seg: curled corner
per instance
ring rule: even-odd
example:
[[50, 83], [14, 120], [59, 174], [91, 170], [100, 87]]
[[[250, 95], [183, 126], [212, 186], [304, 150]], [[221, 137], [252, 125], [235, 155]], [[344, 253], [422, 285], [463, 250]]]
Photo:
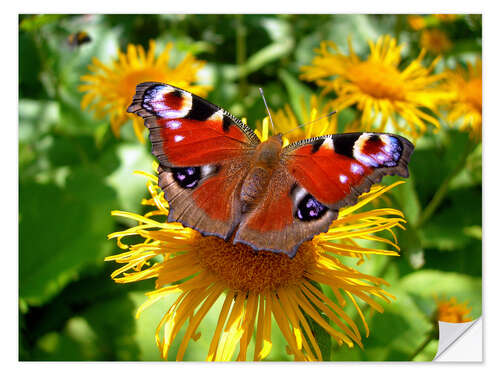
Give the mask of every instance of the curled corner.
[[433, 360], [446, 362], [451, 361], [462, 362], [460, 361], [471, 362], [482, 361], [482, 316], [474, 321], [462, 323], [451, 323], [439, 321], [439, 337], [438, 350]]

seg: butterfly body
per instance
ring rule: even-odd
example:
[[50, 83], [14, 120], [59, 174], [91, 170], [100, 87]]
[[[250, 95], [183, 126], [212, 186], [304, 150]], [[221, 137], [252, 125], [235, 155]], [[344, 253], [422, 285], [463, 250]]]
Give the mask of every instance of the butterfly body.
[[224, 110], [184, 90], [163, 83], [146, 82], [139, 85], [128, 111], [143, 117], [149, 130], [153, 153], [159, 160], [159, 183], [169, 204], [168, 221], [180, 222], [206, 235], [214, 235], [224, 239], [247, 244], [256, 250], [266, 250], [294, 256], [301, 243], [322, 232], [326, 232], [342, 207], [354, 204], [361, 193], [365, 192], [385, 175], [395, 174], [408, 177], [407, 165], [414, 146], [403, 137], [382, 133], [353, 133], [322, 136], [293, 143], [284, 148], [281, 135], [272, 136], [262, 143], [251, 129]]
[[248, 173], [244, 178], [240, 193], [240, 198], [243, 204], [242, 213], [249, 211], [250, 207], [254, 207], [265, 193], [272, 175], [278, 167], [280, 160], [280, 155], [282, 148], [282, 143], [281, 136], [273, 136], [266, 141], [258, 145], [252, 158], [253, 159]]

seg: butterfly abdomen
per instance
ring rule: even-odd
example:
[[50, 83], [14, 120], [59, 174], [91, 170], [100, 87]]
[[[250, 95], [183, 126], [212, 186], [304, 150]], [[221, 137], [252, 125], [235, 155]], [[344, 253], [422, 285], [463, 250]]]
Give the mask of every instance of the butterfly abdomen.
[[243, 182], [240, 194], [240, 198], [242, 203], [242, 211], [246, 212], [256, 205], [265, 192], [269, 182], [272, 172], [271, 170], [257, 166], [256, 166], [251, 169], [246, 177]]
[[280, 153], [282, 148], [281, 137], [275, 135], [257, 146], [252, 162], [252, 165], [248, 173], [243, 182], [240, 194], [240, 198], [242, 202], [242, 208], [243, 212], [248, 211], [251, 207], [255, 206], [260, 199], [266, 192], [271, 176], [278, 166], [280, 161]]

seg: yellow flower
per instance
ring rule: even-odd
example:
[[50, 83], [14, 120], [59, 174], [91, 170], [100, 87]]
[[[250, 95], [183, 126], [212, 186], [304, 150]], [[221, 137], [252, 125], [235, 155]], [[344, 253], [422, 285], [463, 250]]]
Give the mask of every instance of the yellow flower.
[[420, 42], [420, 46], [433, 53], [437, 55], [446, 52], [452, 48], [452, 44], [446, 33], [438, 29], [428, 29], [422, 31]]
[[472, 310], [471, 308], [467, 307], [467, 303], [458, 304], [456, 298], [452, 297], [451, 299], [436, 299], [437, 306], [436, 315], [436, 320], [445, 322], [454, 323], [459, 323], [468, 322], [472, 320], [471, 318], [467, 316]]
[[467, 129], [471, 131], [471, 135], [477, 139], [481, 139], [482, 133], [482, 62], [479, 58], [474, 65], [467, 63], [467, 71], [461, 67], [457, 67], [454, 71], [448, 71], [446, 81], [442, 88], [453, 94], [453, 99], [448, 104], [449, 113], [447, 119], [451, 124], [461, 120], [460, 129], [463, 130]]
[[437, 58], [427, 68], [422, 65], [425, 51], [421, 52], [419, 56], [404, 68], [400, 67], [402, 45], [396, 45], [396, 40], [387, 35], [378, 39], [375, 43], [369, 42], [371, 52], [368, 58], [363, 61], [355, 54], [349, 41], [349, 55], [342, 54], [334, 42], [323, 42], [311, 64], [302, 68], [304, 72], [302, 78], [312, 81], [325, 88], [325, 92], [334, 91], [338, 96], [332, 103], [332, 107], [338, 110], [355, 105], [362, 112], [360, 125], [364, 130], [394, 131], [414, 139], [418, 138], [426, 129], [426, 121], [439, 128], [438, 119], [423, 110], [435, 113], [437, 104], [449, 96], [435, 85], [443, 78], [441, 74], [431, 74], [438, 60]]
[[[360, 316], [368, 336], [369, 330], [358, 302], [363, 301], [377, 311], [383, 312], [383, 308], [375, 298], [388, 302], [394, 297], [382, 289], [380, 285], [388, 285], [383, 279], [361, 273], [343, 264], [335, 255], [354, 257], [361, 261], [370, 254], [399, 255], [396, 251], [358, 246], [355, 239], [368, 239], [398, 247], [395, 243], [375, 234], [385, 230], [393, 233], [391, 228], [401, 227], [404, 222], [401, 212], [393, 209], [377, 209], [356, 213], [362, 207], [394, 187], [397, 183], [385, 188], [378, 187], [363, 195], [355, 206], [343, 209], [329, 231], [301, 245], [295, 257], [263, 251], [256, 252], [246, 245], [230, 243], [215, 237], [203, 237], [197, 232], [178, 223], [166, 223], [165, 218], [168, 213], [168, 205], [157, 183], [157, 177], [143, 173], [149, 177], [147, 185], [152, 198], [142, 201], [153, 208], [145, 215], [116, 211], [111, 214], [137, 220], [137, 226], [108, 235], [126, 252], [105, 258], [124, 265], [111, 274], [117, 283], [127, 283], [156, 277], [156, 290], [147, 293], [148, 299], [138, 310], [137, 318], [145, 308], [169, 295], [178, 296], [159, 323], [156, 332], [156, 341], [162, 356], [165, 360], [175, 338], [186, 321], [188, 325], [176, 354], [176, 360], [182, 360], [190, 339], [198, 339], [200, 335], [197, 331], [200, 322], [218, 299], [223, 300], [219, 319], [215, 328], [206, 360], [225, 361], [232, 360], [239, 344], [238, 360], [246, 360], [247, 351], [256, 325], [254, 360], [264, 359], [271, 350], [271, 320], [273, 316], [296, 360], [322, 360], [321, 352], [307, 319], [312, 318], [339, 343], [352, 347], [354, 343], [362, 346], [360, 333], [352, 318], [343, 311], [348, 302], [353, 304]], [[123, 239], [131, 236], [139, 237], [143, 241], [132, 245], [124, 244]], [[322, 284], [336, 297], [335, 302], [317, 284]]]
[[154, 41], [150, 41], [147, 53], [141, 45], [128, 44], [126, 54], [118, 49], [118, 58], [107, 65], [94, 57], [88, 68], [91, 73], [80, 78], [85, 83], [79, 86], [79, 90], [86, 93], [83, 97], [81, 103], [82, 109], [89, 107], [99, 119], [109, 115], [111, 127], [115, 135], [119, 137], [120, 129], [128, 120], [132, 120], [133, 128], [138, 139], [144, 143], [143, 133], [144, 127], [142, 118], [129, 114], [126, 110], [135, 92], [136, 85], [145, 81], [152, 81], [167, 82], [172, 85], [179, 87], [199, 95], [206, 95], [209, 87], [194, 84], [197, 78], [197, 73], [203, 67], [204, 62], [198, 60], [189, 54], [175, 67], [169, 67], [170, 52], [173, 47], [172, 43], [168, 43], [161, 54], [156, 59], [155, 55], [156, 45]]
[[422, 29], [425, 28], [426, 24], [425, 18], [419, 15], [410, 15], [407, 17], [407, 21], [410, 26], [412, 29], [417, 31]]

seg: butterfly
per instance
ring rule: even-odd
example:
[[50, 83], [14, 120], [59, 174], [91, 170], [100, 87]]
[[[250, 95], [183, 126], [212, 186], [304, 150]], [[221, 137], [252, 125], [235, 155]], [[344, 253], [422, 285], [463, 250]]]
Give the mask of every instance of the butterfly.
[[351, 133], [320, 136], [295, 142], [283, 147], [282, 135], [274, 135], [262, 143], [251, 128], [223, 109], [193, 94], [171, 85], [155, 82], [145, 82], [138, 85], [131, 104], [126, 111], [142, 116], [148, 129], [153, 154], [158, 160], [159, 184], [169, 204], [168, 222], [179, 222], [205, 235], [211, 235], [251, 246], [254, 250], [265, 250], [295, 256], [300, 244], [329, 229], [332, 222], [337, 218], [339, 209], [356, 203], [359, 195], [367, 191], [385, 175], [408, 177], [408, 163], [414, 148], [413, 144], [402, 136], [383, 133]]

